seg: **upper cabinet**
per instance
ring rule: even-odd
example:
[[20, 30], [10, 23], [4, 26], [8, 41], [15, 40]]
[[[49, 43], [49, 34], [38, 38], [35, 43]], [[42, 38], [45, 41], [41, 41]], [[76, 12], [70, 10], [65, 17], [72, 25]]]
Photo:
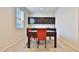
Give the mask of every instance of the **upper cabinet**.
[[55, 17], [28, 17], [28, 24], [55, 24]]

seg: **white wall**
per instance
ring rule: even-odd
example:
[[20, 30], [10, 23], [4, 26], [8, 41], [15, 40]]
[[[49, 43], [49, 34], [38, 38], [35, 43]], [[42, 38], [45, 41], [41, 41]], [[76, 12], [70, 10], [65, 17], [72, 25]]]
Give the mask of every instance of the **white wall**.
[[59, 35], [63, 37], [72, 42], [77, 43], [78, 41], [78, 8], [71, 7], [73, 8], [69, 7], [70, 8], [66, 7], [61, 7], [63, 8], [59, 8], [55, 14], [56, 18], [57, 22], [56, 20], [56, 24], [58, 35]]
[[78, 9], [78, 44], [79, 42], [79, 7]]
[[[30, 17], [54, 17], [53, 13], [33, 13], [28, 16]], [[53, 28], [54, 26], [55, 25], [49, 24], [39, 24], [41, 25], [37, 24], [33, 24], [28, 26], [31, 28]]]
[[31, 17], [51, 17], [55, 15], [52, 13], [43, 13], [45, 12], [41, 13], [42, 12], [38, 13], [40, 12], [36, 13], [32, 13], [28, 15]]
[[[25, 32], [26, 34], [25, 30], [24, 32], [25, 28], [20, 30], [16, 28], [16, 8], [6, 7], [1, 8], [0, 6], [0, 50], [1, 50], [16, 42], [20, 40], [26, 39], [25, 38]], [[23, 10], [25, 12], [25, 16], [28, 14]], [[26, 18], [25, 17], [25, 19], [26, 19]]]

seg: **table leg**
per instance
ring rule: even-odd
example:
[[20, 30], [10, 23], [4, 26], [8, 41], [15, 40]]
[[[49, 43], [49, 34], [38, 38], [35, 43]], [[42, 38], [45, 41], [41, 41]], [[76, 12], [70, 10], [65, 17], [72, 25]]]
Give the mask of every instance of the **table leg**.
[[57, 48], [57, 36], [55, 34], [54, 41], [54, 48]]
[[30, 37], [28, 37], [28, 48], [30, 48]]

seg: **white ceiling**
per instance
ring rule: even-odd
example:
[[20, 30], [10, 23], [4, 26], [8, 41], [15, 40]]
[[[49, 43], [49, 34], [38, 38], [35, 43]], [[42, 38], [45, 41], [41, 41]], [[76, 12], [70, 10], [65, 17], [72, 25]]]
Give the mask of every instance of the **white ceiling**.
[[34, 13], [55, 13], [57, 9], [57, 7], [27, 7], [25, 8], [29, 11], [27, 12]]

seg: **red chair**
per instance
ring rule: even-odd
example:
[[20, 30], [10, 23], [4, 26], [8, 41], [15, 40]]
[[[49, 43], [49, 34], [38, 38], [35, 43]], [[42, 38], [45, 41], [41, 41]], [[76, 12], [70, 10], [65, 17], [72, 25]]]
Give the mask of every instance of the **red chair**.
[[39, 48], [40, 40], [45, 41], [45, 49], [46, 47], [46, 29], [37, 29], [37, 48]]

